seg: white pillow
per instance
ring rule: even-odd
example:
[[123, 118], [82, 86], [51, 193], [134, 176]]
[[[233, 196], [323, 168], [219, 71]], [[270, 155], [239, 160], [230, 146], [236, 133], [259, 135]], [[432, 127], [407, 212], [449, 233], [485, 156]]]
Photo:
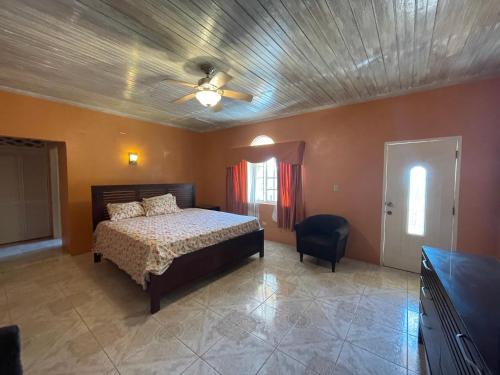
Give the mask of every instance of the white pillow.
[[135, 202], [119, 203], [108, 203], [106, 207], [111, 221], [116, 221], [124, 219], [136, 217], [140, 216], [144, 216], [145, 214], [144, 208], [140, 202], [134, 201]]
[[169, 193], [165, 195], [148, 198], [143, 198], [143, 205], [145, 212], [146, 216], [152, 216], [166, 214], [176, 213], [181, 211], [177, 205], [175, 196]]

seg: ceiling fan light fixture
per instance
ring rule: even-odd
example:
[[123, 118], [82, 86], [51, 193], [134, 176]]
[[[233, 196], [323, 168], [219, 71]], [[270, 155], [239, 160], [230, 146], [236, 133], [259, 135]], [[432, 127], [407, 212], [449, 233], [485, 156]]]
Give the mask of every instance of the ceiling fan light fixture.
[[208, 107], [212, 107], [216, 105], [220, 101], [222, 96], [221, 95], [218, 91], [208, 90], [201, 90], [195, 93], [196, 98], [203, 106]]

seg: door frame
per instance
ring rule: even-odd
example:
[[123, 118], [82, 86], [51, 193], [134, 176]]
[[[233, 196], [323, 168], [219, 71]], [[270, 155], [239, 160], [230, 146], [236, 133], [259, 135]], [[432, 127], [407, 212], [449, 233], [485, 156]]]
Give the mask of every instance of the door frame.
[[440, 137], [420, 139], [413, 140], [391, 141], [384, 143], [384, 166], [382, 191], [381, 220], [381, 230], [380, 253], [380, 264], [384, 266], [385, 230], [385, 197], [387, 185], [387, 167], [388, 147], [392, 145], [431, 142], [449, 140], [457, 140], [457, 146], [458, 156], [456, 159], [455, 183], [454, 194], [454, 201], [455, 213], [452, 225], [452, 242], [451, 251], [455, 251], [457, 246], [457, 239], [459, 207], [460, 174], [462, 154], [462, 136], [450, 136], [448, 137]]

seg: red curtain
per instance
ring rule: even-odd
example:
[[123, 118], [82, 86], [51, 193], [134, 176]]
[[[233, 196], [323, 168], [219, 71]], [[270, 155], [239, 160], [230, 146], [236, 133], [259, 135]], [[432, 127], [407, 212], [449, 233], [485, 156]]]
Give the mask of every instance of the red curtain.
[[247, 190], [247, 161], [242, 161], [233, 166], [227, 167], [226, 186], [226, 190], [227, 208], [229, 212], [245, 215], [247, 214], [248, 199]]
[[302, 186], [302, 165], [285, 163], [280, 161], [278, 165], [278, 195], [277, 210], [278, 227], [292, 231], [293, 231], [295, 224], [303, 220], [304, 216], [304, 208]]

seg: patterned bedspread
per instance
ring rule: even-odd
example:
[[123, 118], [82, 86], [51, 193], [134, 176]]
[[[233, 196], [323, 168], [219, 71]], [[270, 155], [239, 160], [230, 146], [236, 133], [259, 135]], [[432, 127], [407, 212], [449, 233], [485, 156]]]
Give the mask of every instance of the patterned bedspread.
[[260, 227], [258, 220], [254, 217], [244, 216], [221, 212], [190, 208], [177, 213], [147, 217], [136, 217], [115, 222], [107, 221], [99, 223], [94, 233], [94, 242], [93, 251], [98, 252], [115, 263], [120, 268], [129, 274], [134, 280], [145, 288], [149, 273], [162, 274], [177, 257], [256, 230]]

